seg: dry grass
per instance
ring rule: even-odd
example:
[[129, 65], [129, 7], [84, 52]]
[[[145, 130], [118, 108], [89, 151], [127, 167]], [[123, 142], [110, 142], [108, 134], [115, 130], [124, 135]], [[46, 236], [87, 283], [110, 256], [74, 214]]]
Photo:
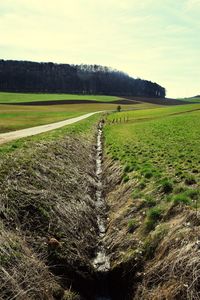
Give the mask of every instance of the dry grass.
[[148, 299], [152, 300], [157, 299], [161, 300], [176, 299], [182, 299], [195, 300], [200, 299], [200, 246], [199, 235], [200, 223], [200, 219], [196, 217], [196, 213], [188, 209], [179, 214], [183, 217], [178, 219], [174, 218], [169, 222], [171, 227], [168, 233], [157, 247], [154, 259], [146, 264], [144, 270], [144, 278], [138, 289], [134, 299]]
[[43, 299], [53, 299], [53, 288], [56, 284], [55, 280], [48, 270], [44, 263], [34, 254], [26, 244], [25, 241], [14, 233], [2, 228], [1, 227], [0, 236], [0, 293], [1, 299]]
[[[72, 104], [37, 106], [0, 105], [0, 133], [31, 127], [56, 122], [85, 114], [90, 112], [107, 110], [109, 111], [116, 110], [117, 104], [99, 103], [95, 104]], [[137, 104], [135, 105], [121, 105], [122, 109], [142, 109], [150, 106], [147, 104]]]
[[[0, 256], [1, 260], [0, 279], [0, 298], [5, 299], [73, 299], [79, 299], [70, 289], [72, 280], [76, 277], [82, 280], [92, 271], [91, 260], [96, 244], [97, 228], [94, 203], [92, 197], [95, 186], [94, 173], [95, 162], [93, 156], [94, 147], [93, 142], [95, 126], [89, 135], [81, 137], [61, 137], [57, 140], [38, 142], [27, 148], [18, 149], [13, 153], [3, 156], [0, 160], [0, 182], [1, 188], [0, 199], [1, 207], [0, 212], [3, 224], [0, 230]], [[58, 239], [59, 247], [51, 247], [48, 243], [49, 238]], [[63, 278], [53, 276], [49, 270], [58, 275], [62, 273]], [[60, 284], [66, 288], [66, 292], [61, 288]]]

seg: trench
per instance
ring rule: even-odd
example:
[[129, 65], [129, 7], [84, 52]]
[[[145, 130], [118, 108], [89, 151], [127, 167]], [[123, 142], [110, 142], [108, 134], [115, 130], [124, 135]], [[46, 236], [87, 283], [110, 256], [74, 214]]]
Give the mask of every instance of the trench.
[[[96, 214], [97, 228], [97, 244], [94, 253], [89, 257], [91, 268], [85, 265], [70, 266], [66, 265], [66, 262], [52, 260], [52, 264], [56, 266], [52, 270], [54, 274], [61, 278], [62, 286], [69, 288], [69, 287], [80, 295], [80, 300], [127, 300], [132, 299], [132, 295], [133, 295], [131, 287], [133, 282], [133, 274], [135, 273], [132, 266], [126, 264], [120, 265], [112, 269], [109, 255], [107, 249], [106, 241], [108, 217], [108, 207], [105, 200], [104, 182], [103, 165], [103, 130], [104, 122], [100, 121], [98, 125], [96, 138], [95, 169], [96, 187], [94, 191], [94, 201]], [[132, 271], [130, 273], [130, 266]]]
[[96, 255], [93, 261], [93, 266], [96, 271], [96, 273], [99, 283], [97, 286], [97, 292], [96, 290], [95, 300], [108, 300], [112, 299], [109, 291], [108, 280], [108, 276], [110, 269], [110, 257], [106, 254], [105, 237], [106, 231], [107, 213], [107, 209], [105, 201], [103, 194], [102, 169], [103, 151], [103, 121], [99, 122], [97, 135], [96, 152], [96, 176], [97, 180], [96, 199], [97, 220], [99, 235], [99, 241], [97, 246]]
[[95, 197], [95, 201], [97, 214], [98, 234], [98, 242], [96, 250], [96, 255], [93, 260], [92, 264], [95, 270], [94, 283], [95, 288], [94, 289], [95, 292], [91, 299], [98, 300], [127, 300], [132, 299], [132, 292], [129, 287], [132, 286], [132, 273], [126, 271], [131, 266], [118, 266], [116, 269], [112, 270], [111, 267], [110, 257], [107, 253], [106, 240], [105, 242], [107, 228], [108, 216], [108, 208], [105, 200], [103, 170], [103, 131], [104, 121], [102, 120], [98, 125], [97, 137], [96, 146], [96, 171], [97, 185]]

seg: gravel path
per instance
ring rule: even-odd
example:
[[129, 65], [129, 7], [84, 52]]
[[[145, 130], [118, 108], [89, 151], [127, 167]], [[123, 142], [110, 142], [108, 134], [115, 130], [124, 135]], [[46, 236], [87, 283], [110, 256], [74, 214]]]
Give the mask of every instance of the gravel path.
[[69, 125], [87, 118], [97, 113], [101, 113], [99, 112], [93, 112], [84, 115], [66, 120], [54, 123], [38, 126], [24, 129], [10, 132], [6, 133], [0, 134], [0, 145], [14, 140], [30, 136], [35, 135], [49, 131], [62, 127], [66, 125]]

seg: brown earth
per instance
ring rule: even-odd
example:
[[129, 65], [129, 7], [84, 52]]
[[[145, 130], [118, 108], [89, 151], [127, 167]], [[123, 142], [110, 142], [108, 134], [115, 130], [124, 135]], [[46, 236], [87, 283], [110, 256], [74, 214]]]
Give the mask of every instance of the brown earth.
[[96, 104], [100, 103], [107, 104], [130, 105], [142, 103], [148, 103], [160, 105], [176, 105], [191, 104], [191, 102], [187, 101], [183, 101], [175, 99], [167, 98], [155, 98], [139, 97], [125, 96], [121, 99], [116, 101], [107, 102], [91, 100], [59, 100], [39, 101], [11, 103], [0, 103], [3, 104], [10, 105], [37, 106], [50, 105], [71, 104], [89, 104], [96, 103]]
[[183, 101], [175, 99], [167, 98], [149, 98], [145, 97], [124, 96], [122, 99], [114, 101], [105, 102], [101, 101], [89, 100], [75, 100], [77, 99], [71, 100], [59, 100], [39, 101], [28, 102], [8, 103], [2, 103], [0, 104], [15, 105], [20, 105], [35, 106], [50, 105], [71, 104], [90, 104], [94, 103], [99, 104], [97, 103], [110, 104], [119, 104], [123, 105], [138, 104], [142, 102], [143, 103], [150, 103], [160, 105], [176, 105], [191, 104], [191, 102], [187, 101]]
[[33, 106], [37, 106], [52, 105], [71, 104], [96, 104], [100, 103], [105, 104], [121, 104], [125, 105], [128, 104], [130, 105], [137, 104], [141, 103], [139, 101], [135, 101], [126, 99], [124, 99], [113, 101], [108, 102], [91, 100], [77, 100], [73, 99], [75, 100], [56, 100], [38, 101], [26, 102], [8, 103], [2, 103], [0, 104], [9, 105], [14, 105]]
[[166, 105], [164, 106], [171, 105], [178, 105], [191, 104], [191, 102], [187, 101], [182, 101], [177, 99], [167, 98], [155, 98], [139, 97], [130, 97], [132, 96], [126, 97], [126, 96], [122, 98], [124, 98], [131, 101], [138, 101], [147, 103], [151, 103], [159, 105]]

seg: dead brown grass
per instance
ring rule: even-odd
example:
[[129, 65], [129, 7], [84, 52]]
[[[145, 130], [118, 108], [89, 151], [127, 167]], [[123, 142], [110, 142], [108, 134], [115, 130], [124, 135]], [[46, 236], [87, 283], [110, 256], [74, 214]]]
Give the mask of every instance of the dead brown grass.
[[[81, 137], [66, 137], [53, 141], [39, 142], [32, 147], [20, 149], [0, 159], [0, 184], [1, 188], [0, 197], [0, 215], [3, 224], [0, 228], [0, 298], [8, 300], [15, 299], [80, 299], [77, 295], [71, 291], [71, 285], [74, 278], [84, 280], [92, 271], [91, 259], [96, 245], [97, 234], [96, 213], [93, 198], [95, 183], [95, 165], [93, 152], [95, 148], [93, 143], [94, 131], [90, 135]], [[60, 247], [51, 247], [48, 243], [48, 239], [56, 239]], [[52, 272], [58, 276], [52, 275]]]
[[53, 291], [56, 285], [56, 281], [55, 280], [45, 265], [33, 251], [28, 247], [23, 239], [19, 236], [14, 233], [7, 230], [1, 228], [0, 235], [0, 293], [1, 299], [44, 299], [53, 299]]
[[144, 270], [144, 278], [138, 289], [134, 299], [148, 299], [152, 300], [159, 299], [159, 300], [184, 299], [195, 300], [200, 299], [200, 244], [199, 239], [200, 219], [198, 219], [195, 212], [188, 209], [189, 210], [182, 211], [182, 218], [179, 218], [177, 223], [176, 217], [170, 221], [171, 227], [169, 231], [156, 250], [154, 259], [146, 264]]

